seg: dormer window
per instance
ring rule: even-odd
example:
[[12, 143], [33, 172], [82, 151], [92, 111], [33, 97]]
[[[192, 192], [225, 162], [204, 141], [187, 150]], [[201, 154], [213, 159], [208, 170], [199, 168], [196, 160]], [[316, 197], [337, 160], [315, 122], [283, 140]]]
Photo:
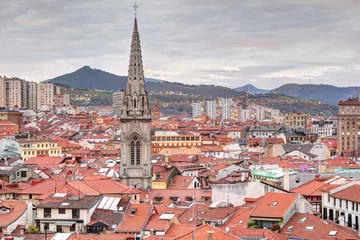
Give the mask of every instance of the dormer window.
[[11, 212], [12, 209], [10, 208], [8, 208], [4, 206], [3, 206], [1, 207], [0, 208], [0, 214], [5, 214]]
[[130, 208], [130, 216], [134, 216], [137, 210], [136, 208], [132, 208], [131, 210]]

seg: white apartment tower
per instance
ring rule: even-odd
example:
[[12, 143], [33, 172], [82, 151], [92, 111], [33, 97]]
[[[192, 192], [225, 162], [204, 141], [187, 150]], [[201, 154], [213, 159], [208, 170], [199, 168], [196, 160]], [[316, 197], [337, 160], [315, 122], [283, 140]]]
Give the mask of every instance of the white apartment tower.
[[206, 101], [206, 112], [207, 116], [208, 116], [213, 119], [215, 119], [217, 116], [217, 103], [214, 99], [214, 101]]
[[231, 120], [232, 118], [232, 111], [231, 113], [232, 107], [232, 99], [230, 98], [223, 98], [221, 99], [222, 109], [222, 118], [223, 120], [227, 119]]
[[195, 103], [192, 103], [192, 116], [193, 118], [197, 117], [201, 115], [201, 103], [199, 102]]

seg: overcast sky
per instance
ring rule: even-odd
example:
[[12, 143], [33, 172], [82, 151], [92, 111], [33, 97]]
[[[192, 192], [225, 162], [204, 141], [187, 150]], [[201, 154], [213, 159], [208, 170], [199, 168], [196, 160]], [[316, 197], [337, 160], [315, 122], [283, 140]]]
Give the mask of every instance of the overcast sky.
[[[317, 84], [323, 83], [341, 86], [360, 85], [360, 0], [138, 0], [138, 20], [146, 77], [194, 84], [216, 84], [234, 88], [250, 83], [260, 88], [271, 89], [286, 83], [308, 83], [310, 78]], [[0, 0], [0, 75], [17, 76], [36, 81], [44, 80], [74, 71], [85, 65], [121, 75], [127, 74], [134, 13], [132, 6], [135, 2], [124, 0]]]

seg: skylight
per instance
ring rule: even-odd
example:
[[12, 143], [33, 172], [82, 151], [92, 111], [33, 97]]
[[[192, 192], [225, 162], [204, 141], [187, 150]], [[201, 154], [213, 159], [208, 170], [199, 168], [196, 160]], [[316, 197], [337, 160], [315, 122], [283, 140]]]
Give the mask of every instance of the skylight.
[[60, 205], [67, 206], [71, 203], [65, 202], [64, 202]]
[[287, 232], [293, 232], [294, 228], [293, 226], [289, 226], [287, 230]]
[[330, 231], [328, 235], [331, 236], [335, 236], [336, 235], [338, 231]]
[[193, 219], [194, 218], [189, 218], [188, 222], [189, 221], [190, 223]]
[[304, 217], [300, 219], [299, 222], [305, 222], [307, 219], [307, 217]]
[[245, 221], [242, 220], [237, 223], [240, 224], [241, 224]]
[[307, 225], [306, 230], [314, 230], [315, 227], [313, 226], [308, 226]]
[[275, 202], [271, 205], [274, 206], [275, 206], [279, 203], [277, 202]]

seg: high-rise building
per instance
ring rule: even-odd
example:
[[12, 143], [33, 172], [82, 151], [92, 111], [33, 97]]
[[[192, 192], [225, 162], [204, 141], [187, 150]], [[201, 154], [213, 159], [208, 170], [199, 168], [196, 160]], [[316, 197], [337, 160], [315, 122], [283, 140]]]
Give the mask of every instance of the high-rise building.
[[196, 117], [200, 116], [202, 111], [201, 110], [201, 103], [199, 102], [195, 103], [193, 103], [191, 104], [192, 108], [192, 117]]
[[0, 76], [0, 108], [5, 108], [6, 106], [6, 91], [5, 78]]
[[214, 101], [206, 101], [206, 112], [207, 116], [208, 116], [213, 119], [215, 119], [217, 116], [217, 103], [214, 99]]
[[5, 89], [6, 103], [5, 107], [10, 109], [21, 108], [26, 108], [27, 106], [27, 89], [25, 80], [17, 78], [5, 78]]
[[351, 155], [358, 155], [360, 146], [359, 142], [360, 130], [360, 101], [357, 99], [347, 99], [349, 100], [339, 102], [338, 127], [337, 135], [338, 137], [338, 154], [340, 155], [344, 154]]
[[242, 109], [241, 111], [240, 109], [239, 116], [239, 120], [243, 121], [247, 121], [252, 120], [252, 111], [249, 109]]
[[122, 107], [122, 92], [118, 91], [119, 92], [114, 92], [113, 95], [113, 113], [118, 116], [120, 116]]
[[258, 121], [262, 121], [266, 118], [265, 114], [265, 110], [263, 109], [257, 109], [256, 112], [256, 120]]
[[38, 96], [37, 91], [38, 93], [38, 86], [39, 84], [35, 82], [27, 82], [27, 95], [28, 99], [27, 101], [28, 105], [27, 107], [28, 109], [36, 111], [37, 110]]
[[221, 99], [222, 109], [222, 118], [223, 120], [227, 119], [231, 120], [232, 118], [232, 111], [231, 113], [232, 107], [232, 99], [230, 98], [223, 98]]
[[54, 96], [56, 92], [56, 87], [54, 84], [50, 83], [41, 83], [38, 85], [37, 96], [37, 109], [40, 110], [42, 106], [46, 105], [47, 106], [52, 107], [54, 103]]
[[121, 159], [120, 178], [122, 183], [132, 186], [144, 189], [150, 189], [152, 186], [152, 174], [153, 176], [151, 157], [151, 125], [152, 117], [150, 104], [148, 100], [148, 95], [145, 89], [145, 85], [140, 40], [137, 23], [137, 19], [135, 16], [131, 48], [127, 85], [125, 91], [121, 91], [122, 103], [122, 110], [120, 115], [121, 129]]

